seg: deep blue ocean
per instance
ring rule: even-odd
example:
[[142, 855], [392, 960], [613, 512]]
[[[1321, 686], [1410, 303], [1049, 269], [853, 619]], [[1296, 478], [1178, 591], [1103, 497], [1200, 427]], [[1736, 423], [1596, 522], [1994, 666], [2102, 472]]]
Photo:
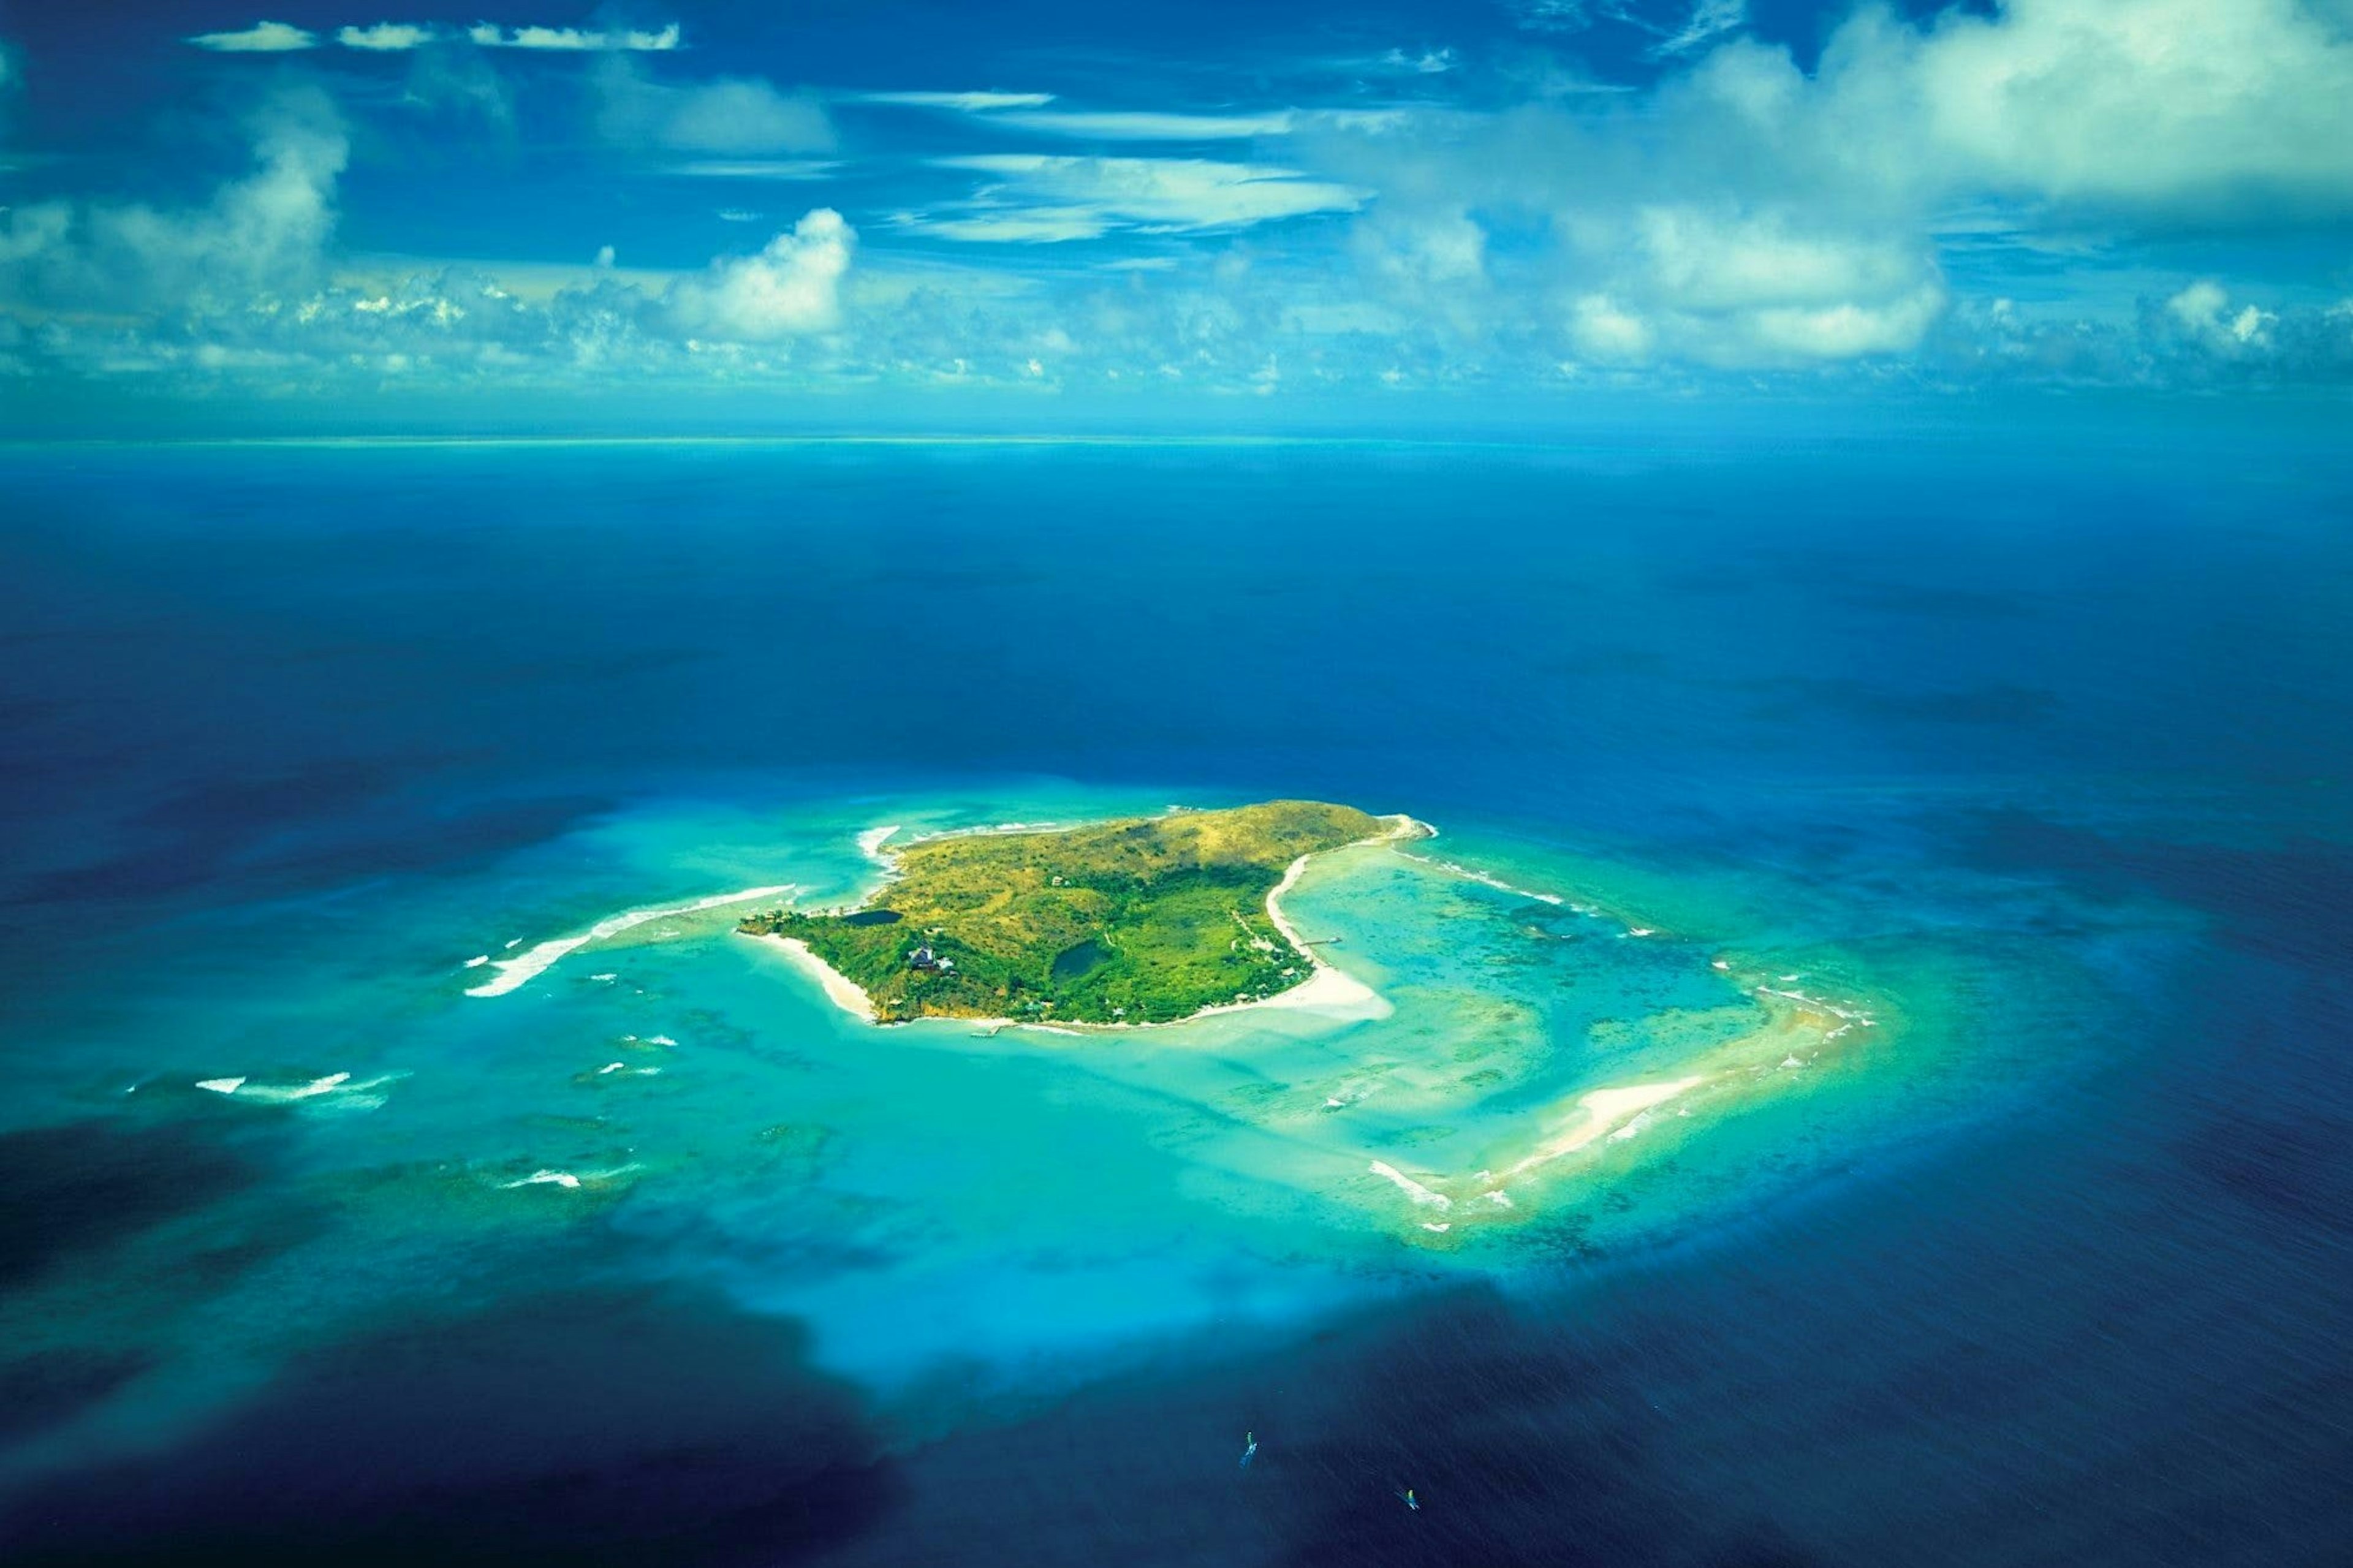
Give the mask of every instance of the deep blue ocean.
[[[0, 456], [0, 1559], [20, 1563], [1114, 1564], [2321, 1564], [2353, 1561], [2353, 462], [2321, 444], [2058, 437], [1736, 440], [1536, 448], [1469, 444], [561, 443], [24, 447]], [[858, 1035], [714, 937], [575, 960], [509, 999], [466, 1000], [457, 963], [638, 906], [811, 875], [773, 846], [820, 842], [915, 808], [1085, 795], [1150, 803], [1322, 797], [1434, 821], [1496, 866], [1600, 864], [1925, 981], [1937, 1017], [1810, 1099], [1752, 1116], [1591, 1189], [1572, 1240], [1506, 1263], [1467, 1262], [1282, 1207], [1157, 1123], [1144, 1089]], [[661, 1027], [677, 1048], [633, 1089], [600, 1069]], [[599, 1195], [528, 1178], [555, 1163], [636, 1173]], [[196, 1080], [309, 1084], [268, 1104]]]

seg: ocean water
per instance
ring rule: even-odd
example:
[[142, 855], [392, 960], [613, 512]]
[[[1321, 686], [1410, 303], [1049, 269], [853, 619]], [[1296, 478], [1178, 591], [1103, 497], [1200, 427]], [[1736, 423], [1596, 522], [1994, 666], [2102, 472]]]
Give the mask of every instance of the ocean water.
[[[2353, 465], [2323, 448], [2047, 437], [1593, 446], [683, 442], [14, 447], [0, 453], [0, 1558], [53, 1563], [2259, 1564], [2343, 1562], [2353, 1505]], [[1290, 795], [1412, 814], [1440, 837], [1319, 860], [1284, 908], [1373, 998], [1107, 1035], [859, 1024], [773, 950], [732, 934], [735, 893], [836, 902], [877, 876], [860, 835], [1057, 821]]]

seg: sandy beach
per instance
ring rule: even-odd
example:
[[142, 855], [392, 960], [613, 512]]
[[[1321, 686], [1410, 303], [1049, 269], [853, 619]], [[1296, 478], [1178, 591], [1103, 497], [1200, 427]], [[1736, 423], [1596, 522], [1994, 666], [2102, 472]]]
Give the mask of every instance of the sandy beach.
[[1618, 1131], [1645, 1110], [1671, 1100], [1707, 1081], [1703, 1073], [1664, 1082], [1627, 1086], [1589, 1091], [1577, 1098], [1577, 1113], [1537, 1146], [1535, 1152], [1508, 1168], [1511, 1176], [1584, 1148]]
[[870, 1023], [875, 1020], [875, 1010], [867, 994], [844, 975], [825, 963], [801, 940], [771, 934], [754, 939], [783, 951], [795, 965], [816, 979], [828, 999], [840, 1008]]

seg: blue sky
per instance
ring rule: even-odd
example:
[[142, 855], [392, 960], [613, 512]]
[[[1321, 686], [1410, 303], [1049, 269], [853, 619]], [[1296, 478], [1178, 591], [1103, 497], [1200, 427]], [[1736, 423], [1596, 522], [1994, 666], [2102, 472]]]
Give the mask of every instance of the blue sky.
[[512, 409], [590, 396], [909, 406], [946, 392], [1030, 411], [1356, 400], [1524, 408], [1554, 400], [2133, 389], [2187, 395], [2338, 388], [2353, 378], [2353, 0], [2051, 0], [1855, 6], [1792, 0], [1460, 0], [1454, 4], [703, 4], [586, 9], [551, 0], [491, 0], [469, 12], [325, 0], [97, 0], [71, 6], [0, 3], [0, 380], [12, 405], [183, 402], [291, 408], [427, 397]]

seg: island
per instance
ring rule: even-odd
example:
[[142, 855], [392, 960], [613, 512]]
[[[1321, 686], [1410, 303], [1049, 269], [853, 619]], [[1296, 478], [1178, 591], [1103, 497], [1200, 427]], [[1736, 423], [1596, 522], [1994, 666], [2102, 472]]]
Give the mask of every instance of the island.
[[937, 1017], [1105, 1026], [1170, 1023], [1220, 1007], [1257, 1004], [1312, 982], [1324, 965], [1283, 919], [1277, 901], [1314, 855], [1380, 839], [1422, 836], [1430, 830], [1407, 817], [1378, 817], [1347, 805], [1286, 800], [1222, 810], [1184, 811], [1060, 828], [948, 834], [920, 839], [889, 853], [886, 881], [857, 906], [826, 912], [771, 908], [739, 922], [743, 934], [776, 939], [825, 967], [828, 991], [882, 1023]]

